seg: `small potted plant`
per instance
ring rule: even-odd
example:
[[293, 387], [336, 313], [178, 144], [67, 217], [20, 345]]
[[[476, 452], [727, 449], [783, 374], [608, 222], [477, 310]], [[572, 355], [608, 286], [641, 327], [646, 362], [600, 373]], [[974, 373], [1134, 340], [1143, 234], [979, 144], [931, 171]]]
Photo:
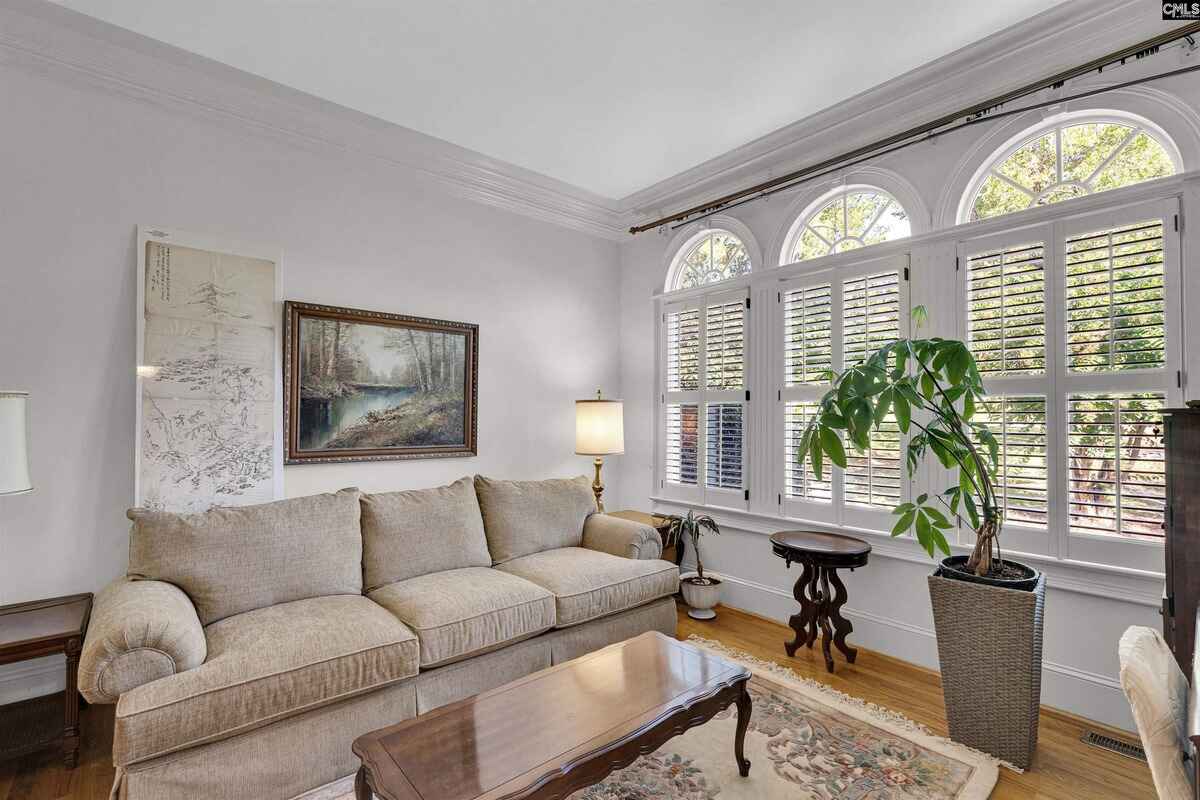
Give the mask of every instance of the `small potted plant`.
[[691, 540], [692, 548], [696, 558], [696, 574], [687, 574], [681, 578], [681, 589], [685, 602], [690, 606], [688, 613], [692, 618], [705, 620], [714, 618], [717, 614], [712, 610], [720, 600], [720, 579], [714, 575], [705, 573], [700, 552], [699, 541], [705, 532], [720, 534], [719, 526], [712, 517], [705, 515], [697, 516], [690, 509], [686, 517], [668, 516], [669, 526], [665, 542], [666, 546], [681, 545], [685, 537]]

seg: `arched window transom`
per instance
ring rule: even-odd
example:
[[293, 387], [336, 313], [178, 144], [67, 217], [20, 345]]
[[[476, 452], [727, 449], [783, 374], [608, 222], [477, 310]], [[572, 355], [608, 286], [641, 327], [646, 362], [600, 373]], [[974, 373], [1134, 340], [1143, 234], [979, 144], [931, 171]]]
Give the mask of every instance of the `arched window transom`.
[[1082, 119], [1075, 117], [1048, 129], [1043, 128], [1013, 148], [1001, 152], [975, 182], [967, 221], [980, 220], [1171, 175], [1176, 172], [1176, 163], [1156, 134], [1134, 122], [1106, 120], [1102, 118]]
[[714, 229], [706, 232], [686, 243], [676, 262], [671, 289], [688, 289], [719, 282], [749, 273], [751, 269], [751, 260], [746, 247], [740, 238], [727, 231]]
[[790, 236], [786, 260], [792, 262], [820, 257], [906, 237], [911, 234], [909, 215], [902, 205], [889, 193], [874, 187], [847, 187], [818, 202], [817, 208], [797, 223]]

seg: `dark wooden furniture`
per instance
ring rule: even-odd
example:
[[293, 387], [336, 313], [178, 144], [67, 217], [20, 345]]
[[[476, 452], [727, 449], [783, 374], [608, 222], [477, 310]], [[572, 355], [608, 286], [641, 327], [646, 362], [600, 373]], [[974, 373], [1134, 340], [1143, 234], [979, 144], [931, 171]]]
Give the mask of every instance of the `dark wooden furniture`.
[[1166, 587], [1162, 610], [1164, 638], [1173, 651], [1184, 674], [1190, 677], [1195, 646], [1195, 622], [1200, 600], [1200, 409], [1183, 408], [1167, 410], [1164, 415], [1163, 437], [1166, 467], [1165, 564]]
[[92, 594], [80, 594], [0, 607], [0, 665], [61, 653], [65, 656], [66, 688], [62, 695], [51, 695], [0, 707], [0, 759], [15, 757], [61, 743], [66, 766], [72, 768], [77, 764], [80, 745], [79, 722], [80, 697], [77, 688], [78, 660], [92, 605]]
[[822, 649], [827, 671], [834, 672], [834, 664], [830, 647], [831, 641], [844, 655], [849, 663], [854, 663], [858, 650], [847, 645], [846, 638], [853, 630], [852, 624], [841, 615], [840, 610], [848, 598], [847, 592], [836, 571], [841, 568], [853, 569], [867, 565], [871, 546], [863, 540], [839, 534], [812, 531], [781, 531], [770, 536], [774, 554], [785, 559], [788, 569], [794, 561], [803, 565], [802, 573], [794, 586], [793, 595], [801, 605], [801, 611], [790, 618], [789, 623], [796, 635], [793, 641], [784, 644], [790, 658], [802, 643], [811, 649], [820, 630], [822, 640]]
[[654, 631], [517, 680], [507, 685], [358, 738], [352, 748], [363, 763], [355, 781], [358, 800], [379, 796], [388, 800], [508, 800], [564, 798], [576, 790], [594, 784], [735, 703], [739, 712], [733, 751], [742, 777], [751, 768], [743, 753], [743, 741], [753, 707], [746, 686], [751, 673], [744, 667]]

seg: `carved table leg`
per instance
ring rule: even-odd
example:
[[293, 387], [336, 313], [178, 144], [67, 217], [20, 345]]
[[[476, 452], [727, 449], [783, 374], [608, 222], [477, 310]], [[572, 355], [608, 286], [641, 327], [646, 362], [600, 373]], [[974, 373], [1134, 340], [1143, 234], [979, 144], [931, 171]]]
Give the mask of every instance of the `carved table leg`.
[[752, 763], [744, 757], [744, 738], [749, 725], [752, 712], [752, 700], [747, 688], [747, 682], [743, 682], [736, 702], [738, 714], [735, 738], [735, 756], [739, 770], [739, 774], [743, 777], [747, 777]]
[[831, 569], [829, 573], [829, 578], [835, 588], [835, 592], [830, 608], [830, 617], [836, 632], [834, 639], [834, 644], [844, 655], [848, 663], [855, 663], [857, 650], [846, 643], [846, 637], [854, 630], [851, 622], [842, 617], [840, 610], [848, 598], [847, 590], [835, 571]]
[[830, 593], [828, 576], [829, 570], [823, 567], [819, 569], [821, 574], [821, 600], [818, 612], [818, 621], [820, 625], [822, 634], [822, 651], [827, 671], [831, 673], [835, 670], [830, 647], [833, 633], [830, 622]]
[[79, 695], [77, 687], [77, 675], [81, 644], [78, 639], [72, 639], [67, 645], [65, 653], [66, 659], [66, 675], [64, 695], [65, 714], [63, 740], [63, 754], [65, 766], [69, 769], [76, 768], [80, 746], [79, 717]]
[[373, 794], [371, 789], [368, 784], [366, 776], [366, 769], [364, 765], [358, 771], [355, 778], [355, 796], [356, 800], [372, 800]]
[[785, 643], [785, 649], [790, 658], [794, 656], [797, 649], [807, 638], [807, 631], [810, 618], [814, 608], [807, 598], [806, 592], [813, 573], [813, 567], [807, 563], [803, 565], [803, 570], [794, 587], [793, 594], [795, 598], [801, 605], [801, 610], [790, 618], [789, 624], [795, 632], [795, 637], [793, 641]]
[[819, 620], [821, 615], [822, 601], [820, 582], [821, 568], [814, 565], [807, 589], [809, 609], [807, 620], [807, 628], [806, 647], [811, 648], [816, 641], [819, 631]]

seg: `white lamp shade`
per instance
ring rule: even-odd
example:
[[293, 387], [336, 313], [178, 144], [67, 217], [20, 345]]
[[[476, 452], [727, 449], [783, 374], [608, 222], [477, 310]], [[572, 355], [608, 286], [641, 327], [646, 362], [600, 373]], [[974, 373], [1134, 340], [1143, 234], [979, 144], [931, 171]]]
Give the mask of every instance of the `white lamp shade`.
[[623, 402], [619, 400], [578, 400], [576, 404], [576, 453], [580, 455], [607, 455], [622, 454], [624, 450], [623, 419]]
[[28, 451], [28, 394], [23, 392], [0, 391], [0, 494], [13, 494], [31, 491], [32, 487], [30, 475]]

